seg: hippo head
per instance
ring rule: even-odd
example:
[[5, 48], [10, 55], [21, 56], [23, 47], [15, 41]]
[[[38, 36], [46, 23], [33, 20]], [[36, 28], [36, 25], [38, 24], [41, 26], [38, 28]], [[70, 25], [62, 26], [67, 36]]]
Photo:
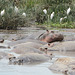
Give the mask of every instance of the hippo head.
[[62, 34], [56, 34], [52, 33], [46, 36], [45, 37], [43, 40], [48, 43], [50, 43], [58, 41], [62, 41], [64, 38]]

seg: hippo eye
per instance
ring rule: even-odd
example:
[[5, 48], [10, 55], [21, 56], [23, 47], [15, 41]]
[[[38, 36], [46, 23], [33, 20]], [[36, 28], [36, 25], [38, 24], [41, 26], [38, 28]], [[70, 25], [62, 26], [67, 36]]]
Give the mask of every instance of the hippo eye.
[[48, 43], [48, 46], [50, 46], [50, 43]]

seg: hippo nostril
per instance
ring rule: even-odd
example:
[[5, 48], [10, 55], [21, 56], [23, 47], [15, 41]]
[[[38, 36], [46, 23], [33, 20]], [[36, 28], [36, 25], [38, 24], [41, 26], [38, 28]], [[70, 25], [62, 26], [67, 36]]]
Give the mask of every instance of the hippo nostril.
[[52, 55], [52, 54], [53, 53], [49, 54]]
[[48, 48], [45, 48], [46, 51]]
[[15, 59], [16, 59], [16, 57], [12, 57]]
[[10, 49], [10, 46], [7, 47]]

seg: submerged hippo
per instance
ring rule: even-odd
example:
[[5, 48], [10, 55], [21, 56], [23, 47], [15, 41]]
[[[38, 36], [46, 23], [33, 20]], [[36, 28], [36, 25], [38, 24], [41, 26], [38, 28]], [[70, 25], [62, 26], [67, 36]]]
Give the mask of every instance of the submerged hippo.
[[23, 40], [13, 41], [7, 44], [10, 46], [15, 46], [15, 45], [28, 42], [32, 42], [44, 45], [47, 43], [39, 40], [33, 39], [21, 39]]
[[57, 45], [58, 44], [60, 44], [60, 42], [56, 42], [52, 43], [49, 43], [45, 45], [44, 45], [38, 49], [42, 50], [40, 51], [45, 51], [47, 49], [48, 51], [48, 49], [53, 47]]
[[[63, 72], [64, 73], [68, 72], [69, 68], [70, 70], [70, 65], [71, 63], [75, 63], [75, 58], [65, 57], [61, 58], [58, 58], [49, 68], [50, 70], [58, 72]], [[75, 64], [74, 65], [75, 67]]]
[[3, 43], [4, 41], [4, 39], [2, 39], [1, 38], [0, 43]]
[[7, 57], [7, 53], [3, 52], [0, 52], [0, 59], [2, 59], [6, 57]]
[[43, 54], [41, 53], [43, 52], [38, 49], [32, 47], [24, 46], [22, 46], [18, 47], [20, 46], [17, 47], [10, 51], [17, 53], [18, 54], [19, 54], [32, 53], [36, 53]]
[[34, 53], [26, 53], [28, 54], [24, 54], [15, 59], [16, 58], [10, 58], [9, 61], [10, 62], [13, 64], [19, 64], [17, 65], [26, 64], [31, 64], [44, 62], [48, 60], [49, 58], [42, 54]]
[[[75, 51], [75, 41], [64, 41], [66, 42], [61, 42], [57, 44], [56, 45], [51, 47], [47, 47], [47, 50], [50, 51]], [[42, 50], [45, 50], [46, 47], [41, 47]]]
[[15, 46], [14, 45], [15, 48], [20, 47], [25, 47], [23, 46], [28, 47], [32, 47], [38, 49], [42, 46], [44, 45], [33, 42], [25, 42], [27, 43], [22, 43]]
[[10, 57], [14, 56], [13, 55], [8, 53], [2, 52], [0, 52], [0, 59], [6, 58], [7, 59]]

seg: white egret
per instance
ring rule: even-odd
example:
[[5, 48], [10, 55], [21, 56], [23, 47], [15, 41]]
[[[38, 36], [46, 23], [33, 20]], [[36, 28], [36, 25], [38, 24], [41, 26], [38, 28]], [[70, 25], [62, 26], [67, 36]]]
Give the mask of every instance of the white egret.
[[68, 17], [66, 16], [63, 18], [66, 19]]
[[62, 18], [60, 18], [60, 22], [61, 24], [62, 20], [66, 19], [68, 17], [66, 16]]
[[47, 14], [47, 10], [45, 9], [42, 11], [46, 14]]
[[68, 16], [71, 10], [70, 6], [67, 10], [67, 14]]
[[1, 14], [2, 17], [5, 13], [5, 9], [3, 10], [2, 10], [0, 14]]
[[19, 10], [16, 5], [15, 7], [15, 12], [17, 13]]
[[26, 13], [21, 14], [26, 17]]
[[60, 18], [60, 24], [62, 22], [63, 18]]
[[54, 13], [53, 11], [50, 17], [52, 20], [54, 16]]

